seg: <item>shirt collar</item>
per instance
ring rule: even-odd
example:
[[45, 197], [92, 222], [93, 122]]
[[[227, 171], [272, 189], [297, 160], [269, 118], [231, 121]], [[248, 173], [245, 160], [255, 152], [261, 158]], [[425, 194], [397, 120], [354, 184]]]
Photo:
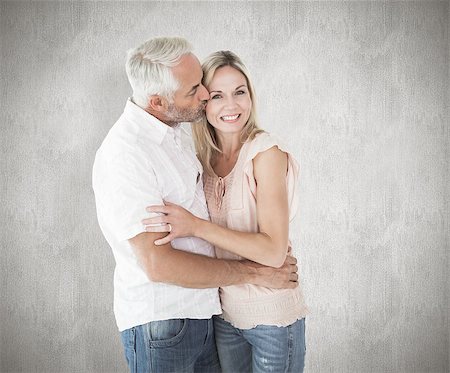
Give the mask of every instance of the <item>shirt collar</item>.
[[139, 126], [145, 129], [146, 131], [151, 133], [151, 138], [160, 145], [166, 136], [170, 136], [179, 144], [181, 133], [181, 125], [177, 125], [176, 127], [171, 127], [161, 121], [157, 118], [147, 112], [133, 102], [130, 97], [127, 101], [124, 111], [125, 116]]

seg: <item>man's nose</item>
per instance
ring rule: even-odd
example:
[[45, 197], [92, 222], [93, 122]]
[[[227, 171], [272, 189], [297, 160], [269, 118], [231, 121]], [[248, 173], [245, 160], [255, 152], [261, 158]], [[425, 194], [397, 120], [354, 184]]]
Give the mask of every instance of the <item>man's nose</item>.
[[209, 100], [209, 93], [205, 87], [201, 84], [198, 91], [199, 93], [199, 98], [201, 101], [205, 101]]

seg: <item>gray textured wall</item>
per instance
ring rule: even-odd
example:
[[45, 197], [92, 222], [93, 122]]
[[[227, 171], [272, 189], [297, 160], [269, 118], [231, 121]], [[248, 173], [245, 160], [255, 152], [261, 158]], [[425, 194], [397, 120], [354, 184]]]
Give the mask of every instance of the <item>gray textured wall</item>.
[[128, 2], [0, 2], [1, 77], [0, 130], [1, 160], [1, 288], [1, 372], [124, 372], [126, 368], [112, 312], [113, 257], [97, 225], [90, 175], [94, 154], [105, 134], [120, 114], [130, 91], [123, 68], [125, 51], [152, 36], [177, 34], [190, 39], [201, 58], [218, 49], [231, 49], [240, 54], [252, 72], [259, 97], [259, 110], [263, 127], [288, 139], [302, 165], [301, 208], [298, 220], [298, 255], [311, 314], [307, 321], [307, 372], [449, 372], [449, 153], [449, 5], [447, 1], [431, 2], [199, 2], [138, 3]]

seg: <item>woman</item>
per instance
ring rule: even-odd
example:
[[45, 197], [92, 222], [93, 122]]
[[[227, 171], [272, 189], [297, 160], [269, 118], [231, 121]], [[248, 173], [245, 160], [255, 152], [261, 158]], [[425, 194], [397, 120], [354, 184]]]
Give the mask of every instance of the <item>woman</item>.
[[[197, 218], [181, 207], [171, 204], [150, 207], [148, 211], [164, 213], [162, 217], [151, 218], [143, 221], [146, 226], [157, 223], [167, 224], [159, 231], [171, 231], [168, 236], [155, 242], [162, 245], [177, 237], [196, 236], [215, 244], [217, 257], [236, 260], [244, 258], [269, 266], [278, 267], [282, 265], [290, 247], [289, 234], [289, 222], [295, 215], [297, 204], [296, 186], [298, 173], [297, 163], [275, 137], [259, 129], [256, 121], [255, 94], [245, 66], [236, 55], [228, 51], [221, 51], [211, 54], [202, 65], [204, 73], [203, 83], [210, 93], [210, 98], [206, 108], [206, 118], [199, 124], [193, 124], [193, 134], [197, 153], [204, 169], [203, 181], [211, 222]], [[276, 290], [250, 285], [222, 287], [220, 291], [223, 314], [215, 319], [216, 341], [223, 372], [303, 372], [305, 349], [305, 327], [304, 320], [307, 310], [300, 288]], [[155, 231], [155, 227], [148, 227], [148, 231]]]

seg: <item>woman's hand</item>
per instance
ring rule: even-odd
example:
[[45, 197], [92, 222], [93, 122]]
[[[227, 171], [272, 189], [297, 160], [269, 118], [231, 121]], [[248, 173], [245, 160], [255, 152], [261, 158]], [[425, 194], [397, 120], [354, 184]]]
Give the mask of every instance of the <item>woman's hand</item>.
[[183, 237], [194, 236], [195, 234], [196, 227], [200, 219], [195, 216], [181, 206], [164, 201], [165, 206], [150, 206], [145, 209], [149, 212], [160, 213], [163, 215], [142, 220], [142, 224], [144, 225], [147, 232], [170, 232], [167, 236], [154, 242], [155, 245], [163, 245], [179, 237]]

